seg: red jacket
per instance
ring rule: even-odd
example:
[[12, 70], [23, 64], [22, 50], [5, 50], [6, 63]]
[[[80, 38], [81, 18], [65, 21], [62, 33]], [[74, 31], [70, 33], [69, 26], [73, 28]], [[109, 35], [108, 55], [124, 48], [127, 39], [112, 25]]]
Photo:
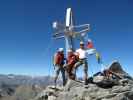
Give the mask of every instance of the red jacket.
[[64, 62], [64, 54], [63, 54], [59, 52], [55, 55], [55, 64], [61, 65], [62, 64], [63, 66]]
[[67, 63], [70, 64], [75, 64], [75, 63], [77, 59], [76, 55], [74, 54], [69, 54], [67, 59]]
[[92, 48], [94, 47], [92, 42], [88, 42], [87, 44], [87, 48], [91, 49]]

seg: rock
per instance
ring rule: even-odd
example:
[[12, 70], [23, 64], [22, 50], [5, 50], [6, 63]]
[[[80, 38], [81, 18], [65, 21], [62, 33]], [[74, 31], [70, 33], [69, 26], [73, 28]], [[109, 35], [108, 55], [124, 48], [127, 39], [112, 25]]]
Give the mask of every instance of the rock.
[[[48, 97], [48, 99], [46, 100], [133, 100], [133, 85], [128, 83], [128, 84], [124, 86], [119, 84], [120, 85], [116, 85], [111, 88], [102, 88], [95, 84], [91, 84], [85, 85], [81, 82], [76, 81], [72, 80], [69, 80], [65, 87], [63, 88], [65, 89], [59, 89], [57, 92], [53, 91], [53, 93], [49, 94], [44, 94], [47, 93], [48, 93], [48, 88], [42, 96], [47, 95]], [[41, 99], [44, 100], [46, 99]]]
[[[84, 85], [84, 83], [79, 81], [69, 80], [68, 81], [65, 87], [62, 88], [60, 87], [57, 88], [55, 92], [55, 90], [56, 89], [48, 87], [43, 91], [42, 92], [41, 98], [43, 96], [48, 96], [47, 100], [133, 100], [133, 82], [132, 78], [123, 77], [125, 76], [130, 76], [124, 71], [119, 63], [120, 62], [115, 61], [110, 65], [110, 69], [120, 75], [122, 75], [123, 78], [121, 79], [109, 79], [105, 78], [102, 76], [94, 76], [94, 77], [88, 85]], [[45, 100], [47, 99], [43, 99], [41, 100]]]
[[111, 92], [114, 93], [121, 93], [126, 91], [130, 91], [131, 89], [131, 87], [129, 86], [117, 86], [113, 87]]
[[100, 87], [105, 88], [112, 88], [113, 86], [118, 84], [118, 81], [114, 80], [105, 79], [100, 82], [94, 83]]
[[93, 82], [96, 83], [102, 82], [104, 80], [104, 76], [102, 76], [98, 75], [100, 76], [96, 76], [93, 78]]
[[120, 76], [124, 78], [124, 79], [128, 79], [133, 81], [133, 79], [128, 73], [124, 71], [121, 65], [118, 61], [113, 61], [109, 67], [109, 71], [110, 70]]
[[75, 87], [82, 87], [84, 85], [80, 82], [69, 79], [64, 89], [65, 91], [69, 91], [71, 89]]
[[117, 100], [129, 100], [128, 97], [127, 97], [122, 93], [120, 93], [112, 99]]
[[133, 91], [132, 91], [125, 93], [126, 96], [131, 100], [133, 100]]
[[56, 97], [54, 96], [48, 96], [48, 100], [56, 100]]
[[58, 86], [56, 88], [53, 86], [48, 86], [45, 90], [41, 91], [35, 98], [35, 100], [55, 100], [57, 98], [58, 92], [64, 91], [63, 90], [63, 88]]
[[115, 60], [116, 61], [113, 61], [109, 67], [110, 70], [116, 73], [122, 74], [126, 74], [127, 76], [127, 74], [123, 69], [119, 62]]

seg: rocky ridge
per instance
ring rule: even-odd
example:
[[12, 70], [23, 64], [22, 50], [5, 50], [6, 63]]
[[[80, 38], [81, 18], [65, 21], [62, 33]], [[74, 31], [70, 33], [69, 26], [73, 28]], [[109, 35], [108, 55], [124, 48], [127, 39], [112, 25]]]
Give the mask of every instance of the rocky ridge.
[[[119, 62], [116, 61], [112, 63], [109, 68], [114, 72], [118, 73], [123, 78], [119, 79], [107, 80], [103, 80], [96, 82], [92, 82], [87, 85], [85, 85], [81, 82], [80, 81], [68, 80], [68, 81], [65, 87], [57, 87], [56, 89], [51, 86], [48, 87], [40, 93], [38, 94], [34, 100], [133, 100], [133, 81], [132, 77], [127, 74], [122, 68], [122, 67]], [[94, 76], [92, 81], [94, 81], [94, 78], [98, 76]], [[103, 87], [104, 86], [106, 87]]]

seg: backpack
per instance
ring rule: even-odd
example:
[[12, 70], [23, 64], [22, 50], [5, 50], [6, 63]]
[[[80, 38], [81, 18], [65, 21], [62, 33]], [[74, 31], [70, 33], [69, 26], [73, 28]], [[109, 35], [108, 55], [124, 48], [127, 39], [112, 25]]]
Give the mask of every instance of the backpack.
[[72, 54], [68, 59], [68, 64], [74, 64], [77, 60], [77, 59], [76, 55]]
[[59, 53], [55, 53], [53, 58], [53, 62], [54, 66], [57, 65], [65, 64], [64, 63], [64, 55]]

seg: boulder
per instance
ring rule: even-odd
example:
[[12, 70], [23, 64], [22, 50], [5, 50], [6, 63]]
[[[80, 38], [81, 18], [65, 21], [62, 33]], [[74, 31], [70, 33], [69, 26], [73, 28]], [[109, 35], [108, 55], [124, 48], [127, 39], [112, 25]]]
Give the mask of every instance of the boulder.
[[123, 69], [121, 65], [118, 61], [113, 61], [109, 67], [109, 69], [113, 72], [121, 74], [127, 74]]

